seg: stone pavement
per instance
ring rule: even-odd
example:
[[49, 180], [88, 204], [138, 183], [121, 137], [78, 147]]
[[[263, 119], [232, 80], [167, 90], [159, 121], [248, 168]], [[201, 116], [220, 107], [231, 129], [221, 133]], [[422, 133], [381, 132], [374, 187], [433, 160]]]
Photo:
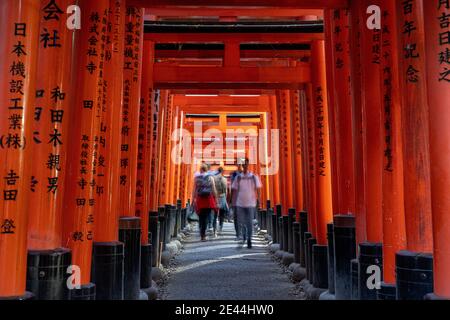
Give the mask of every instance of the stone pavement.
[[253, 235], [253, 248], [249, 249], [240, 241], [235, 241], [234, 225], [230, 223], [225, 223], [223, 234], [216, 238], [210, 237], [208, 242], [201, 242], [197, 227], [184, 242], [184, 249], [176, 258], [176, 266], [170, 275], [166, 290], [166, 300], [243, 300], [247, 299], [262, 300], [287, 300], [298, 299], [290, 293], [294, 290], [294, 284], [289, 281], [288, 277], [271, 257], [268, 252], [266, 242], [260, 237]]

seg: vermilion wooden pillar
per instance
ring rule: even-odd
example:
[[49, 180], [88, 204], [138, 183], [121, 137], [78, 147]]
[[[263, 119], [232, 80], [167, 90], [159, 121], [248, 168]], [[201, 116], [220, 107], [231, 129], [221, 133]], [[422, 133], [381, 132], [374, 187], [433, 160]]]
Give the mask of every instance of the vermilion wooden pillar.
[[[68, 117], [70, 103], [73, 96], [71, 76], [72, 70], [73, 39], [74, 32], [67, 28], [62, 10], [58, 10], [49, 16], [45, 1], [41, 1], [40, 29], [43, 36], [39, 44], [39, 53], [36, 86], [37, 93], [34, 108], [34, 115], [31, 119], [34, 137], [29, 146], [32, 152], [35, 163], [31, 170], [31, 176], [33, 181], [30, 195], [29, 208], [33, 213], [29, 217], [28, 250], [53, 250], [62, 246], [62, 209], [63, 201], [68, 125], [70, 121]], [[49, 144], [47, 137], [54, 134], [55, 130], [61, 135], [59, 140]], [[55, 1], [56, 8], [67, 8], [69, 1], [65, 0]], [[53, 68], [56, 64], [59, 68]]]
[[151, 136], [152, 119], [153, 89], [153, 85], [152, 81], [153, 77], [154, 45], [151, 41], [145, 41], [143, 47], [142, 78], [140, 106], [139, 121], [138, 148], [137, 174], [136, 191], [136, 200], [135, 215], [141, 218], [141, 244], [144, 245], [148, 244], [148, 214], [150, 210], [150, 205], [149, 201], [151, 196], [150, 192], [151, 172], [151, 155], [152, 151]]
[[384, 0], [381, 4], [383, 8], [382, 33], [382, 62], [381, 67], [383, 71], [380, 75], [380, 85], [382, 89], [383, 103], [382, 123], [384, 128], [382, 132], [384, 143], [384, 150], [382, 180], [383, 253], [383, 281], [390, 286], [395, 285], [395, 253], [406, 248], [406, 236], [404, 210], [403, 185], [403, 161], [402, 138], [402, 123], [401, 118], [402, 104], [399, 86], [399, 66], [397, 62], [401, 52], [397, 43], [398, 35], [396, 17], [397, 8], [394, 0]]
[[[366, 240], [370, 243], [380, 243], [382, 240], [382, 212], [381, 208], [382, 198], [382, 165], [383, 151], [381, 131], [382, 127], [381, 119], [382, 103], [381, 89], [379, 85], [381, 58], [381, 30], [369, 30], [363, 23], [360, 27], [361, 37], [361, 67], [362, 79], [361, 83], [362, 95], [362, 112], [363, 146], [364, 177], [366, 228]], [[365, 16], [366, 8], [375, 2], [367, 0], [363, 0], [361, 16]]]
[[293, 138], [293, 149], [294, 155], [293, 155], [295, 175], [294, 177], [295, 193], [295, 204], [297, 219], [299, 218], [299, 212], [304, 209], [303, 188], [303, 170], [302, 147], [302, 135], [300, 115], [300, 92], [297, 90], [292, 92], [291, 97], [291, 102], [293, 118], [292, 120], [293, 124], [292, 128]]
[[328, 99], [330, 107], [329, 110], [329, 117], [330, 121], [329, 125], [330, 131], [330, 157], [331, 163], [332, 185], [333, 193], [332, 191], [333, 202], [335, 204], [335, 210], [339, 211], [338, 207], [339, 205], [339, 198], [340, 194], [339, 189], [339, 171], [337, 170], [338, 166], [337, 151], [337, 140], [338, 140], [336, 127], [338, 124], [336, 116], [337, 111], [335, 105], [336, 105], [335, 98], [335, 81], [333, 57], [333, 44], [332, 37], [334, 33], [334, 27], [332, 22], [333, 10], [329, 9], [324, 10], [324, 25], [325, 47], [326, 61], [330, 61], [326, 64], [327, 70]]
[[353, 151], [354, 155], [353, 162], [354, 166], [355, 188], [355, 214], [354, 212], [356, 231], [356, 243], [365, 242], [366, 236], [365, 193], [363, 150], [363, 132], [362, 121], [363, 117], [362, 108], [362, 93], [361, 56], [361, 34], [360, 30], [366, 26], [366, 20], [361, 15], [364, 7], [362, 1], [351, 1], [350, 12], [350, 48], [351, 70], [352, 98], [352, 113]]
[[162, 124], [160, 156], [159, 157], [160, 161], [159, 178], [159, 204], [163, 205], [167, 203], [167, 177], [168, 177], [167, 170], [168, 170], [167, 165], [168, 144], [170, 140], [168, 134], [170, 127], [172, 111], [169, 105], [169, 95], [167, 91], [164, 91], [161, 100], [161, 107], [163, 111], [163, 118], [161, 124]]
[[336, 191], [333, 187], [333, 193], [337, 195], [337, 201], [334, 206], [334, 214], [354, 214], [355, 210], [355, 193], [354, 160], [353, 131], [352, 122], [353, 124], [351, 85], [350, 57], [349, 10], [342, 9], [340, 10], [334, 10], [329, 12], [330, 38], [331, 59], [327, 65], [330, 65], [332, 78], [329, 89], [330, 94], [334, 99], [330, 101], [332, 107], [329, 109], [334, 109], [334, 139], [336, 144], [335, 149], [336, 172], [337, 180]]
[[449, 163], [450, 147], [449, 143], [450, 131], [450, 115], [448, 106], [450, 101], [450, 49], [449, 26], [450, 6], [449, 1], [435, 1], [424, 1], [424, 19], [426, 23], [425, 33], [427, 62], [428, 95], [430, 126], [431, 195], [432, 199], [434, 253], [434, 293], [439, 297], [450, 299], [450, 279], [448, 271], [450, 264], [450, 196], [448, 192], [450, 188], [450, 174]]
[[407, 250], [418, 252], [432, 252], [432, 232], [431, 209], [429, 137], [426, 67], [424, 37], [425, 28], [422, 13], [422, 0], [413, 0], [407, 4], [397, 3], [398, 14], [397, 18], [400, 47], [400, 79], [403, 102], [402, 114], [404, 167], [405, 209], [407, 240]]
[[[279, 181], [280, 175], [279, 171], [281, 163], [281, 159], [277, 158], [279, 159], [273, 159], [273, 161], [277, 161], [278, 163], [278, 168], [277, 172], [273, 175], [273, 204], [275, 205], [281, 203], [280, 190], [280, 185]], [[278, 121], [278, 112], [277, 107], [276, 100], [275, 96], [271, 96], [269, 101], [270, 105], [270, 114], [269, 112], [270, 118], [271, 128], [275, 130], [279, 130]], [[279, 141], [271, 141], [271, 147], [273, 142], [275, 143], [279, 143], [281, 141], [277, 140]], [[271, 156], [273, 157], [272, 153]]]
[[139, 110], [141, 89], [143, 36], [143, 9], [131, 7], [127, 7], [127, 13], [125, 23], [125, 45], [124, 74], [123, 95], [121, 136], [122, 134], [120, 168], [121, 166], [120, 187], [120, 204], [121, 216], [135, 216], [135, 198], [137, 171], [138, 138], [139, 126]]
[[151, 152], [151, 166], [150, 189], [150, 207], [152, 211], [156, 211], [158, 206], [157, 188], [159, 179], [158, 178], [158, 167], [159, 169], [158, 160], [158, 152], [160, 144], [159, 142], [160, 138], [160, 90], [153, 90], [152, 101], [152, 116], [151, 139], [151, 145], [152, 143]]
[[[76, 84], [74, 104], [66, 118], [71, 119], [68, 139], [70, 147], [67, 154], [67, 174], [65, 184], [63, 245], [72, 248], [72, 263], [80, 268], [82, 288], [72, 290], [71, 299], [95, 299], [95, 286], [91, 282], [92, 243], [94, 238], [94, 227], [96, 207], [96, 178], [98, 169], [101, 119], [104, 90], [104, 73], [106, 38], [106, 33], [108, 18], [109, 0], [103, 0], [95, 2], [84, 0], [79, 2], [82, 13], [81, 23], [84, 27], [79, 32], [76, 44], [77, 49], [74, 80]], [[55, 131], [54, 141], [60, 138]]]
[[[419, 0], [397, 3], [397, 22], [400, 48], [400, 90], [403, 104], [402, 116], [404, 174], [404, 194], [405, 212], [407, 251], [396, 252], [397, 299], [404, 300], [422, 299], [427, 294], [433, 291], [432, 271], [433, 267], [432, 256], [433, 245], [432, 230], [429, 140], [429, 120], [427, 95], [426, 56], [424, 40], [425, 27], [423, 13], [423, 1]], [[421, 280], [417, 281], [418, 276]]]
[[282, 168], [283, 185], [284, 194], [285, 192], [283, 207], [286, 214], [288, 209], [293, 207], [294, 203], [293, 196], [293, 186], [294, 186], [292, 166], [292, 147], [291, 124], [291, 107], [290, 92], [286, 90], [282, 90], [279, 94], [280, 111], [281, 133], [282, 137], [280, 145], [280, 152]]
[[282, 92], [278, 90], [276, 94], [277, 114], [277, 125], [280, 131], [279, 148], [280, 146], [280, 156], [279, 177], [280, 203], [285, 211], [286, 210], [287, 202], [286, 197], [287, 199], [287, 193], [286, 189], [287, 187], [287, 182], [285, 176], [286, 166], [285, 168], [286, 161], [285, 163], [286, 151], [286, 138], [284, 120], [285, 115], [283, 102], [282, 99]]
[[[0, 101], [3, 111], [0, 123], [1, 134], [0, 141], [0, 151], [2, 182], [3, 190], [0, 203], [0, 298], [16, 297], [20, 299], [27, 298], [25, 290], [26, 280], [28, 209], [27, 205], [30, 189], [30, 153], [33, 142], [32, 121], [34, 110], [35, 86], [38, 45], [40, 0], [7, 0], [0, 2], [0, 30], [2, 37], [0, 44], [0, 67], [2, 71], [0, 83]], [[44, 144], [48, 142], [46, 136]]]
[[313, 92], [313, 88], [312, 84], [308, 84], [306, 88], [306, 95], [307, 99], [306, 104], [306, 115], [304, 118], [306, 123], [305, 126], [307, 127], [308, 147], [307, 151], [308, 157], [308, 187], [309, 191], [308, 208], [307, 210], [308, 214], [308, 222], [309, 230], [314, 236], [316, 233], [316, 220], [317, 204], [316, 200], [317, 196], [317, 181], [316, 148], [315, 125], [315, 113]]
[[120, 167], [121, 145], [121, 123], [122, 111], [123, 79], [125, 14], [126, 8], [124, 0], [109, 0], [110, 6], [107, 33], [107, 42], [105, 54], [103, 91], [100, 130], [100, 136], [98, 140], [98, 158], [97, 162], [95, 199], [97, 207], [93, 249], [92, 280], [96, 285], [96, 298], [100, 300], [123, 300], [123, 268], [124, 244], [118, 241], [119, 237], [119, 222], [120, 210], [119, 206], [120, 194]]
[[96, 196], [97, 212], [95, 231], [95, 242], [113, 242], [118, 240], [118, 226], [120, 213], [119, 206], [119, 183], [120, 179], [121, 127], [123, 84], [124, 43], [125, 15], [125, 5], [123, 0], [110, 0], [110, 11], [109, 22], [111, 26], [108, 30], [107, 36], [110, 41], [106, 48], [106, 54], [109, 58], [105, 62], [105, 83], [104, 106], [102, 109], [102, 114], [100, 126], [102, 130], [99, 142], [99, 156], [97, 174], [96, 180], [97, 184]]
[[[31, 177], [32, 183], [29, 198], [28, 209], [30, 213], [28, 228], [27, 290], [33, 293], [40, 300], [63, 300], [68, 298], [66, 283], [67, 277], [61, 277], [50, 275], [43, 281], [36, 266], [56, 270], [55, 275], [59, 273], [66, 274], [67, 267], [71, 264], [71, 252], [66, 248], [62, 249], [62, 214], [66, 156], [68, 117], [70, 103], [73, 98], [72, 76], [73, 40], [74, 32], [67, 28], [63, 12], [60, 8], [67, 8], [69, 1], [61, 0], [54, 2], [54, 13], [49, 15], [47, 7], [48, 1], [41, 1], [40, 28], [41, 40], [39, 44], [39, 53], [36, 85], [37, 93], [34, 108], [35, 115], [30, 119], [32, 123], [32, 131], [35, 138], [29, 145], [35, 165], [31, 166]], [[46, 137], [56, 131], [61, 134], [60, 140], [49, 144]], [[51, 282], [54, 286], [47, 286], [45, 290], [39, 289]], [[55, 64], [61, 67], [54, 68]]]
[[332, 222], [333, 218], [332, 209], [331, 180], [330, 154], [329, 143], [328, 108], [326, 74], [325, 55], [325, 46], [324, 41], [312, 41], [312, 58], [311, 62], [312, 72], [312, 92], [314, 100], [315, 117], [314, 121], [316, 142], [316, 163], [317, 185], [317, 196], [316, 200], [317, 206], [316, 210], [317, 222], [317, 229], [316, 238], [318, 244], [323, 245], [327, 243], [327, 224]]

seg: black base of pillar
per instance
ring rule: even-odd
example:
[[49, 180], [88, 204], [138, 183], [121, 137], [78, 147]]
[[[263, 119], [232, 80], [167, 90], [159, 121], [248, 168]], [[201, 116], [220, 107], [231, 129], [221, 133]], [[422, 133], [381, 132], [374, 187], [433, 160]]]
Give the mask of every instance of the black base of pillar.
[[294, 253], [293, 242], [293, 223], [295, 222], [296, 218], [296, 213], [294, 208], [290, 208], [288, 211], [288, 238], [287, 251], [292, 254]]
[[307, 271], [308, 279], [312, 285], [313, 281], [314, 272], [313, 265], [313, 254], [312, 250], [313, 246], [317, 244], [317, 240], [314, 238], [309, 238], [307, 241], [307, 253], [308, 257], [307, 266]]
[[283, 239], [283, 249], [281, 250], [288, 252], [289, 248], [289, 225], [288, 220], [289, 220], [288, 216], [284, 216], [282, 217]]
[[92, 267], [92, 280], [96, 285], [96, 300], [124, 300], [124, 244], [117, 241], [115, 242], [94, 242], [93, 246]]
[[272, 241], [274, 243], [278, 243], [278, 231], [277, 218], [276, 214], [273, 213], [271, 217], [272, 223], [272, 227], [271, 231]]
[[390, 301], [396, 300], [396, 289], [395, 285], [389, 284], [382, 282], [380, 286], [380, 288], [377, 292], [377, 300], [392, 300]]
[[303, 211], [301, 212], [300, 213], [300, 263], [301, 267], [306, 268], [306, 261], [305, 248], [304, 244], [305, 242], [305, 238], [304, 234], [309, 231], [308, 230], [308, 225], [307, 212]]
[[312, 279], [310, 275], [310, 271], [311, 267], [309, 263], [310, 259], [309, 254], [310, 256], [310, 252], [308, 248], [309, 247], [308, 243], [310, 238], [311, 239], [312, 238], [312, 234], [309, 232], [305, 232], [304, 235], [304, 241], [303, 245], [305, 256], [305, 261], [306, 277], [307, 279], [312, 281]]
[[58, 248], [53, 250], [33, 250], [28, 252], [27, 265], [27, 272], [26, 289], [34, 295], [36, 300], [69, 300], [69, 291], [67, 287], [67, 280], [70, 275], [66, 272], [71, 263], [71, 250], [64, 248]]
[[359, 261], [359, 292], [361, 300], [377, 300], [377, 289], [370, 289], [367, 284], [367, 280], [373, 275], [373, 272], [367, 272], [369, 267], [373, 266], [377, 266], [381, 272], [382, 276], [382, 243], [361, 243], [359, 246], [360, 250]]
[[96, 300], [96, 288], [95, 284], [91, 283], [90, 283], [86, 285], [80, 285], [82, 286], [78, 289], [74, 289], [70, 290], [70, 300], [78, 301], [83, 300]]
[[336, 215], [334, 218], [334, 240], [335, 274], [335, 294], [337, 300], [351, 300], [351, 260], [356, 259], [356, 240], [355, 217], [350, 215]]
[[334, 256], [334, 226], [331, 222], [330, 224], [327, 224], [327, 232], [328, 248], [327, 252], [328, 256], [328, 292], [330, 296], [334, 296], [335, 292], [335, 272], [334, 265], [335, 261]]
[[3, 297], [0, 296], [0, 301], [19, 301], [32, 300], [36, 300], [36, 298], [34, 294], [30, 292], [25, 292], [25, 294], [21, 296]]
[[351, 300], [360, 300], [359, 287], [359, 282], [358, 284], [359, 278], [359, 263], [358, 259], [355, 259], [351, 260]]
[[149, 222], [149, 230], [151, 234], [152, 254], [152, 267], [156, 267], [157, 265], [160, 237], [160, 223], [158, 220], [158, 212], [152, 212], [150, 213]]
[[319, 245], [317, 244], [312, 246], [312, 263], [313, 281], [313, 285], [315, 288], [326, 289], [328, 288], [328, 263], [327, 258], [328, 260], [327, 253], [328, 249], [327, 245]]
[[141, 233], [140, 224], [141, 222], [139, 217], [121, 217], [119, 221], [119, 240], [124, 243], [124, 300], [139, 300], [140, 294], [140, 287], [141, 243], [140, 244]]
[[298, 264], [300, 264], [300, 225], [298, 222], [294, 222], [293, 225], [293, 244], [294, 258], [294, 262]]
[[146, 245], [141, 245], [141, 264], [140, 283], [140, 287], [144, 289], [149, 288], [152, 286], [152, 279], [151, 275], [152, 271], [152, 247], [151, 243]]
[[280, 246], [280, 250], [284, 251], [284, 240], [283, 219], [282, 217], [278, 217], [278, 242]]
[[396, 273], [397, 295], [397, 300], [423, 300], [426, 295], [433, 292], [433, 258], [431, 254], [411, 252], [409, 251], [401, 251], [396, 254]]

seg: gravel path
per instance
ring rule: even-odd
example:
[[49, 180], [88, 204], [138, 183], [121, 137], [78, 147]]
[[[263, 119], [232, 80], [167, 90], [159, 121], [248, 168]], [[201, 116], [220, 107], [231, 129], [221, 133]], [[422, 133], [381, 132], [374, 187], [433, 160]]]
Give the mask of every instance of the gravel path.
[[225, 223], [223, 234], [206, 242], [201, 242], [197, 231], [192, 233], [184, 243], [184, 250], [176, 257], [167, 282], [165, 299], [172, 300], [243, 300], [247, 299], [264, 300], [287, 300], [298, 299], [294, 292], [296, 287], [289, 280], [286, 274], [271, 257], [268, 252], [266, 243], [257, 236], [253, 236], [253, 248], [249, 249], [241, 242], [235, 241], [234, 228], [232, 223]]

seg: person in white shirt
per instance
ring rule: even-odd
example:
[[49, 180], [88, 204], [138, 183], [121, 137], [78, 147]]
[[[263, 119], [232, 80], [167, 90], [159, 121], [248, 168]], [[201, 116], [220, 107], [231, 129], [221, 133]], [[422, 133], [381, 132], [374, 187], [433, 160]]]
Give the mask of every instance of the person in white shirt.
[[262, 185], [259, 177], [248, 170], [249, 164], [249, 160], [246, 158], [243, 164], [243, 172], [235, 178], [231, 188], [236, 194], [236, 201], [238, 224], [244, 229], [244, 244], [247, 239], [247, 247], [252, 249], [252, 242], [253, 220], [256, 215], [256, 210], [260, 203], [260, 192]]

